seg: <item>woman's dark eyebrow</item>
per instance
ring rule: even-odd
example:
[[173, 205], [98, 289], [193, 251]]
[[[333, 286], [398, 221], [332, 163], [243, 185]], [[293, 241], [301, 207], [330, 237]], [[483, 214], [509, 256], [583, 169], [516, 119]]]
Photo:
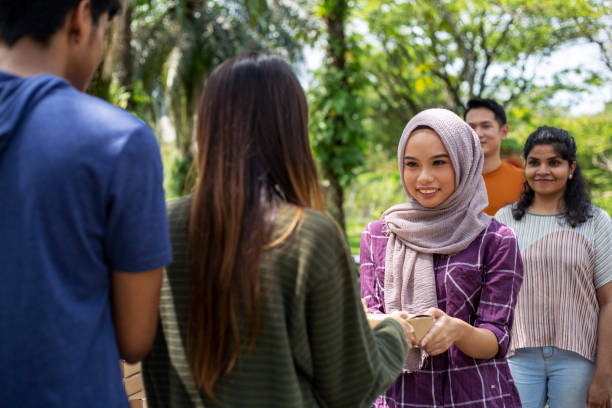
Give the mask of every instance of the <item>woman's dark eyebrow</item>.
[[[542, 159], [543, 160], [561, 159], [563, 160], [563, 157], [562, 159], [561, 155], [557, 155], [549, 157]], [[541, 159], [532, 156], [528, 156], [527, 159], [528, 160], [539, 160]]]
[[[431, 157], [430, 159], [443, 158], [449, 158], [451, 157], [447, 154], [439, 154]], [[404, 160], [410, 159], [411, 160], [417, 160], [417, 159], [411, 156], [406, 156], [408, 155], [404, 156]]]

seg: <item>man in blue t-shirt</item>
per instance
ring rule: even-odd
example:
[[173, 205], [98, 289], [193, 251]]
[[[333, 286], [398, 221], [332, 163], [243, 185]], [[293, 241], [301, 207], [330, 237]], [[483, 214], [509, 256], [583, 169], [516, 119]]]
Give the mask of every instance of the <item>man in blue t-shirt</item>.
[[159, 149], [153, 134], [144, 122], [108, 103], [83, 93], [102, 58], [109, 21], [119, 8], [119, 0], [1, 0], [0, 9], [0, 407], [128, 407], [118, 360], [138, 361], [148, 352], [157, 326], [157, 311], [163, 266], [171, 261]]

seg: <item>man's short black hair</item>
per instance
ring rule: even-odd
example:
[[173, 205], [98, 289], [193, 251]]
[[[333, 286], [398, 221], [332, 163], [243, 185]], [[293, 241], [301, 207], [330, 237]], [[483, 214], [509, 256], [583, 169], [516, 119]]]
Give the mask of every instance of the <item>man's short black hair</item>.
[[[29, 37], [42, 44], [47, 45], [51, 37], [62, 27], [69, 12], [76, 7], [83, 0], [0, 0], [0, 41], [11, 47], [22, 37]], [[107, 12], [110, 20], [120, 9], [120, 0], [90, 0], [92, 17], [94, 23], [98, 22], [101, 15]]]
[[473, 98], [468, 101], [466, 109], [464, 115], [464, 120], [467, 116], [467, 113], [472, 109], [481, 108], [485, 108], [491, 110], [494, 114], [496, 120], [499, 124], [500, 127], [506, 124], [506, 116], [504, 108], [494, 100], [485, 98]]

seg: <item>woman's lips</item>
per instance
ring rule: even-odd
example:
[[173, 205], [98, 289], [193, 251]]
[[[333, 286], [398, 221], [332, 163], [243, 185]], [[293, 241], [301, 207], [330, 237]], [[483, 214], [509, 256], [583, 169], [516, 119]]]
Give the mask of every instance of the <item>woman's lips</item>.
[[421, 196], [428, 197], [434, 196], [439, 190], [438, 188], [418, 188], [417, 191]]

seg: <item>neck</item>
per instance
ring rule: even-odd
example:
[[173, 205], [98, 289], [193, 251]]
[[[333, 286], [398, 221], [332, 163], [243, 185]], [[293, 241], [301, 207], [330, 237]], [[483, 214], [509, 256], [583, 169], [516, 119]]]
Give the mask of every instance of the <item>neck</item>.
[[489, 173], [499, 168], [502, 163], [502, 161], [499, 155], [499, 154], [496, 155], [488, 157], [485, 156], [483, 166], [482, 173], [484, 174]]
[[66, 58], [65, 48], [60, 46], [55, 36], [47, 47], [29, 38], [21, 38], [11, 47], [6, 46], [6, 44], [0, 43], [0, 70], [17, 76], [28, 77], [39, 74], [46, 73], [52, 74], [61, 77], [65, 77], [66, 68], [65, 64]]
[[547, 215], [557, 214], [564, 211], [565, 207], [563, 198], [562, 194], [550, 197], [540, 196], [536, 194], [532, 203], [528, 208], [528, 211], [536, 214]]

